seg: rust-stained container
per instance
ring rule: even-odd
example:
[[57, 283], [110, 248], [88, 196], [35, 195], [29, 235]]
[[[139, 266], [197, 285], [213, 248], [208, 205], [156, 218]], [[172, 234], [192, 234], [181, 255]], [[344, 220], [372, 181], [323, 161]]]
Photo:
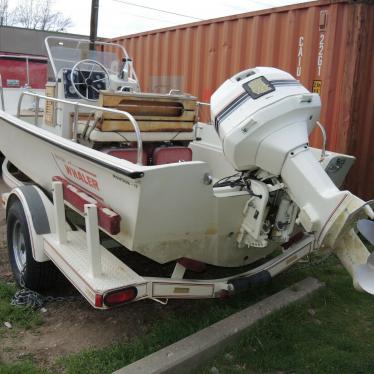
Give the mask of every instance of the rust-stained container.
[[[358, 159], [348, 179], [348, 187], [364, 199], [374, 198], [374, 146], [370, 143], [374, 138], [374, 85], [374, 7], [371, 1], [333, 1], [324, 0], [226, 17], [116, 38], [112, 41], [124, 43], [134, 63], [143, 91], [166, 92], [173, 88], [182, 90], [198, 97], [200, 101], [208, 101], [213, 91], [229, 77], [243, 69], [256, 66], [273, 66], [288, 71], [312, 91], [320, 93], [322, 101], [321, 121], [327, 129], [329, 149], [355, 155]], [[321, 142], [320, 134], [316, 130], [312, 137], [312, 144], [318, 146]]]

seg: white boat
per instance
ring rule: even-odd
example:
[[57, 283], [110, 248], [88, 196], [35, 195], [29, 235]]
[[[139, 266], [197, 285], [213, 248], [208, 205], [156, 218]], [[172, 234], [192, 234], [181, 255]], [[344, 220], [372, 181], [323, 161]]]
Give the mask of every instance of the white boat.
[[[7, 209], [8, 242], [12, 267], [17, 280], [36, 290], [45, 287], [47, 278], [52, 274], [50, 260], [64, 273], [94, 307], [103, 308], [145, 298], [159, 299], [217, 297], [269, 279], [315, 250], [328, 247], [332, 249], [353, 277], [355, 288], [371, 292], [373, 279], [367, 274], [372, 257], [355, 232], [355, 223], [360, 218], [374, 218], [370, 205], [348, 192], [338, 190], [354, 160], [351, 156], [309, 148], [308, 136], [319, 121], [320, 97], [311, 93], [290, 75], [278, 69], [259, 67], [241, 72], [224, 83], [213, 95], [210, 103], [213, 125], [198, 122], [199, 103], [195, 97], [175, 90], [167, 94], [142, 93], [131, 60], [121, 45], [78, 39], [47, 37], [46, 45], [53, 74], [43, 95], [29, 88], [19, 93], [17, 113], [0, 111], [0, 150], [6, 159], [3, 165], [3, 179], [14, 190], [2, 197]], [[175, 266], [170, 278], [156, 278], [137, 273], [114, 256], [99, 243], [98, 229], [125, 248], [162, 264], [173, 262]], [[230, 268], [247, 266], [261, 259], [263, 264], [223, 279], [193, 280], [183, 278], [187, 269], [198, 269], [204, 264]], [[65, 217], [71, 210], [86, 218], [85, 230]], [[24, 98], [34, 99], [32, 118], [23, 116]]]

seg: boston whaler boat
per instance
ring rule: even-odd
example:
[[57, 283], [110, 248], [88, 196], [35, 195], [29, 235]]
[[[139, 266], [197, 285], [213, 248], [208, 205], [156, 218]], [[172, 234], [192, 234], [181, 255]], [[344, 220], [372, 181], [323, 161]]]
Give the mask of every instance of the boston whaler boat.
[[[213, 125], [198, 122], [200, 103], [192, 96], [173, 89], [169, 94], [142, 93], [131, 60], [122, 46], [110, 43], [48, 36], [46, 45], [53, 76], [46, 84], [45, 94], [36, 93], [29, 88], [19, 92], [17, 112], [0, 110], [0, 150], [5, 158], [2, 169], [3, 179], [12, 190], [2, 196], [7, 216], [7, 236], [11, 264], [17, 282], [34, 290], [53, 286], [55, 265], [95, 308], [106, 308], [146, 298], [160, 301], [171, 298], [203, 298], [222, 297], [269, 280], [315, 250], [326, 248], [334, 252], [351, 275], [356, 289], [374, 293], [374, 259], [355, 232], [357, 220], [374, 217], [371, 206], [350, 193], [339, 189], [353, 161], [353, 157], [309, 148], [308, 136], [319, 122], [320, 97], [311, 93], [289, 74], [276, 68], [261, 67], [245, 70], [223, 83], [212, 96], [210, 104]], [[156, 263], [173, 265], [168, 277], [155, 277], [113, 254], [107, 243], [116, 244], [137, 258], [148, 258]], [[217, 279], [185, 279], [186, 270], [203, 270], [206, 265], [227, 268], [243, 267], [232, 275]], [[32, 100], [33, 117], [22, 115]]]

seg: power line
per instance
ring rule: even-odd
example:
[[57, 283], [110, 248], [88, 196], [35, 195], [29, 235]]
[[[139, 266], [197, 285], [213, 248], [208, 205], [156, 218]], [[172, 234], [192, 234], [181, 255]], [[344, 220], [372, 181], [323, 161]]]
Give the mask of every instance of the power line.
[[250, 0], [249, 2], [257, 4], [261, 6], [262, 6], [274, 7], [279, 6], [273, 3], [263, 2], [265, 1]]
[[153, 18], [141, 15], [133, 14], [135, 13], [130, 13], [126, 11], [126, 15], [130, 15], [135, 17], [142, 18], [154, 21], [160, 22], [164, 22], [172, 24], [175, 23], [169, 20], [165, 20], [157, 18]]
[[199, 18], [182, 14], [172, 12], [160, 9], [150, 7], [136, 4], [129, 2], [121, 0], [112, 0], [119, 3], [127, 4], [128, 5], [142, 8], [159, 12], [184, 17], [201, 21], [205, 19], [203, 19]]

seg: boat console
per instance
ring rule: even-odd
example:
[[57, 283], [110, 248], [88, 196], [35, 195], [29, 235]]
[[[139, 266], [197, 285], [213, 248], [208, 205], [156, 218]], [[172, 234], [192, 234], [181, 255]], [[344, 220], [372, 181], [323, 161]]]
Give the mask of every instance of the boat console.
[[[98, 41], [93, 45], [87, 40], [81, 40], [51, 36], [46, 38], [45, 42], [54, 76], [54, 80], [47, 83], [46, 88], [46, 95], [57, 99], [124, 111], [132, 115], [139, 126], [143, 142], [168, 142], [172, 145], [180, 146], [193, 139], [193, 127], [197, 120], [198, 114], [198, 103], [196, 97], [176, 91], [172, 91], [168, 94], [152, 93], [140, 93], [140, 86], [130, 58], [122, 45]], [[135, 140], [136, 136], [133, 125], [129, 119], [117, 114], [99, 110], [92, 114], [92, 110], [80, 107], [77, 117], [73, 108], [65, 111], [66, 104], [47, 100], [45, 104], [44, 124], [48, 126], [48, 130], [56, 132], [65, 138], [71, 138], [73, 122], [77, 120], [76, 129], [77, 141], [96, 148], [101, 146], [103, 149], [116, 144], [122, 149], [124, 143], [130, 143]]]
[[104, 81], [106, 80], [105, 73], [98, 71], [80, 70], [79, 72], [75, 71], [72, 75], [72, 69], [63, 69], [63, 75], [64, 97], [68, 99], [79, 99], [82, 95], [87, 95], [87, 99], [92, 100], [98, 100], [100, 90], [104, 90], [107, 88], [108, 82]]

